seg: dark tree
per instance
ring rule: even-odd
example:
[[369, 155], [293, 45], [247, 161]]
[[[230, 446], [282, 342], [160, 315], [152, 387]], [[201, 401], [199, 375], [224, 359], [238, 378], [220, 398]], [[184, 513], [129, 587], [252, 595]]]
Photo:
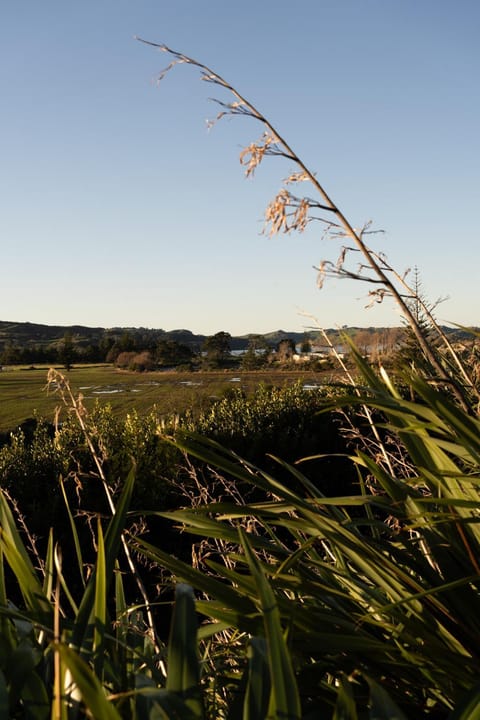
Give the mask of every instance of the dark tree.
[[248, 370], [257, 369], [264, 366], [268, 358], [271, 349], [264, 337], [262, 335], [254, 334], [249, 337], [248, 348], [242, 357], [241, 364], [243, 369]]
[[22, 358], [22, 353], [21, 348], [8, 341], [5, 345], [0, 357], [1, 363], [5, 365], [11, 365], [20, 363]]
[[291, 361], [293, 356], [296, 352], [296, 348], [294, 340], [290, 338], [285, 338], [278, 343], [276, 350], [277, 356], [277, 360], [281, 363]]
[[[435, 338], [431, 319], [427, 316], [430, 311], [432, 314], [437, 303], [432, 304], [427, 301], [424, 295], [419, 272], [415, 266], [412, 286], [413, 292], [412, 297], [406, 300], [406, 302], [424, 339], [433, 347], [435, 343]], [[404, 336], [402, 345], [398, 354], [398, 359], [403, 364], [414, 365], [418, 368], [427, 368], [429, 363], [420, 345], [416, 336], [410, 326], [403, 320], [404, 330]]]
[[301, 353], [310, 353], [312, 349], [312, 346], [310, 338], [308, 335], [305, 335], [302, 341], [300, 351], [301, 349]]
[[165, 367], [175, 367], [179, 365], [188, 364], [192, 361], [194, 354], [191, 348], [184, 344], [173, 340], [160, 340], [157, 345], [155, 355], [158, 365]]
[[76, 356], [75, 348], [72, 337], [71, 333], [67, 331], [64, 336], [62, 345], [59, 350], [59, 358], [66, 370], [69, 371], [73, 364], [74, 360]]
[[230, 346], [231, 334], [221, 331], [214, 335], [206, 338], [202, 346], [202, 350], [205, 354], [207, 364], [213, 366], [218, 367], [227, 363], [230, 358]]

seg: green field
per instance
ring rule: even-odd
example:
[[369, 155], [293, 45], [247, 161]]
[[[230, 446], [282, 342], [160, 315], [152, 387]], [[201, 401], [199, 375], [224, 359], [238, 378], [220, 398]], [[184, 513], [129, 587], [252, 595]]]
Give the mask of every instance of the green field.
[[[89, 409], [97, 402], [110, 404], [116, 413], [122, 416], [135, 409], [142, 415], [156, 408], [160, 415], [169, 415], [182, 412], [188, 408], [197, 413], [208, 406], [212, 399], [223, 396], [225, 392], [234, 387], [240, 387], [249, 393], [260, 383], [280, 385], [300, 381], [307, 383], [320, 383], [320, 373], [309, 373], [280, 371], [232, 372], [223, 371], [213, 372], [186, 372], [166, 371], [146, 373], [121, 372], [111, 365], [77, 366], [65, 374], [75, 395], [82, 394], [85, 406]], [[47, 367], [4, 369], [0, 373], [0, 432], [11, 430], [26, 419], [37, 415], [53, 420], [56, 408], [61, 404], [61, 398], [52, 388], [47, 389]]]

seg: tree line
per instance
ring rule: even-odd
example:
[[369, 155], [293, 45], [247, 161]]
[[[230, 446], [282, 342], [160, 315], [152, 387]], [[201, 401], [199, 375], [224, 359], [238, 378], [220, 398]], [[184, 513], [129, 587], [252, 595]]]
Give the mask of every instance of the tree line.
[[[297, 334], [279, 339], [258, 334], [251, 334], [244, 338], [235, 338], [225, 331], [220, 331], [210, 336], [196, 336], [188, 331], [169, 333], [159, 330], [136, 329], [90, 337], [77, 334], [68, 329], [61, 338], [57, 338], [49, 342], [36, 342], [29, 339], [6, 340], [0, 348], [0, 366], [46, 364], [61, 366], [68, 369], [77, 364], [111, 363], [121, 369], [141, 372], [172, 368], [188, 370], [230, 368], [240, 367], [245, 370], [256, 370], [273, 363], [282, 365], [291, 364], [300, 356], [303, 368], [308, 361], [312, 368], [323, 369], [333, 357], [333, 348], [343, 354], [348, 352], [347, 336], [354, 342], [362, 356], [376, 362], [391, 364], [398, 360], [418, 362], [418, 348], [407, 327], [371, 328], [344, 328], [340, 331], [328, 331], [322, 341], [317, 332], [305, 333], [300, 341]], [[242, 350], [242, 355], [232, 354], [232, 350]]]
[[[219, 367], [228, 366], [231, 361], [232, 336], [224, 331], [191, 342], [173, 339], [158, 331], [125, 331], [117, 335], [105, 335], [95, 342], [87, 342], [84, 338], [75, 336], [71, 331], [66, 331], [62, 339], [56, 339], [50, 342], [14, 342], [8, 339], [0, 351], [0, 365], [59, 364], [68, 369], [75, 364], [90, 363], [110, 363], [124, 369], [143, 370], [183, 366], [191, 368], [200, 363], [208, 367]], [[246, 349], [263, 347], [265, 353], [271, 349], [266, 341], [262, 343], [259, 336], [251, 336], [255, 338], [252, 342], [245, 341]]]

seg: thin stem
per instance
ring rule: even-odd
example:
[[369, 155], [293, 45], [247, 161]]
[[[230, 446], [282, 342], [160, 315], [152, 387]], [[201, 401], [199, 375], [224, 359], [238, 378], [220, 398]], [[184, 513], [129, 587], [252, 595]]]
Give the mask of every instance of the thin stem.
[[[378, 446], [385, 462], [391, 475], [395, 474], [388, 454], [382, 441], [376, 425], [373, 420], [372, 414], [370, 409], [366, 404], [362, 404], [362, 408], [370, 428], [372, 431]], [[357, 396], [361, 397], [361, 393], [356, 384], [353, 377], [344, 362], [333, 343], [331, 341], [324, 329], [319, 326], [318, 327], [327, 345], [332, 351], [336, 359], [339, 364]]]
[[330, 211], [334, 214], [346, 233], [352, 240], [378, 278], [379, 282], [386, 288], [399, 307], [401, 312], [410, 326], [425, 356], [438, 376], [438, 380], [448, 383], [452, 387], [461, 405], [466, 409], [467, 407], [461, 391], [453, 378], [447, 376], [443, 367], [432, 347], [428, 343], [422, 331], [413, 314], [396, 286], [384, 271], [374, 255], [340, 209], [333, 201], [315, 175], [294, 151], [289, 144], [266, 117], [251, 103], [221, 76], [207, 66], [183, 54], [173, 50], [166, 45], [144, 40], [137, 37], [139, 41], [167, 53], [175, 59], [160, 75], [160, 80], [177, 64], [189, 64], [198, 68], [202, 73], [202, 79], [222, 87], [232, 94], [237, 99], [235, 103], [220, 103], [226, 109], [220, 113], [217, 119], [227, 114], [249, 115], [263, 124], [285, 152], [275, 152], [289, 158], [300, 168], [303, 174], [312, 184], [323, 200], [325, 209]]
[[[56, 382], [65, 404], [72, 407], [84, 436], [100, 477], [112, 516], [115, 514], [116, 510], [110, 490], [99, 458], [92, 441], [84, 420], [84, 409], [80, 399], [77, 399], [72, 392], [68, 381], [62, 374], [55, 370], [51, 369], [48, 376], [49, 382]], [[133, 576], [141, 594], [143, 599], [149, 623], [149, 633], [157, 655], [160, 653], [160, 645], [156, 634], [154, 621], [150, 603], [145, 586], [137, 570], [128, 545], [126, 537], [124, 532], [122, 532], [121, 539], [122, 545], [129, 569]]]

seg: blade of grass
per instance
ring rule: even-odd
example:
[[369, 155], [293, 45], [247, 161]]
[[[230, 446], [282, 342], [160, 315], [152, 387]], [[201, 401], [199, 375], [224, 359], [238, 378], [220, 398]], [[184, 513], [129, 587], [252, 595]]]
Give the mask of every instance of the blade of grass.
[[244, 702], [243, 715], [243, 720], [262, 720], [267, 716], [271, 687], [267, 657], [267, 645], [264, 638], [260, 637], [252, 637], [247, 648], [248, 666], [248, 675]]
[[45, 595], [42, 586], [18, 531], [4, 493], [0, 490], [0, 545], [5, 559], [8, 563], [16, 577], [27, 607], [35, 613], [39, 622], [44, 622], [51, 618], [52, 610], [49, 600]]
[[[104, 541], [104, 556], [105, 592], [107, 592], [113, 577], [116, 562], [122, 541], [127, 513], [132, 495], [135, 478], [135, 473], [133, 467], [127, 477], [114, 514], [108, 526]], [[75, 621], [72, 637], [72, 645], [77, 648], [81, 648], [92, 616], [92, 610], [95, 602], [96, 582], [96, 570], [94, 570], [84, 591]]]
[[198, 624], [195, 609], [195, 602], [192, 588], [184, 583], [180, 583], [176, 585], [174, 610], [172, 619], [168, 649], [168, 669], [166, 689], [176, 693], [181, 696], [196, 718], [203, 718], [203, 708], [199, 686], [199, 666], [197, 642], [197, 634]]
[[98, 679], [102, 682], [103, 676], [104, 652], [105, 635], [107, 618], [107, 611], [106, 607], [107, 599], [107, 586], [106, 573], [105, 550], [103, 535], [100, 519], [98, 519], [97, 526], [97, 557], [95, 577], [95, 597], [90, 620], [94, 628], [93, 642], [94, 666], [94, 671]]
[[64, 666], [68, 669], [85, 705], [92, 717], [104, 720], [122, 720], [121, 716], [112, 703], [107, 698], [103, 687], [100, 682], [86, 662], [81, 659], [75, 651], [63, 644], [54, 644], [54, 650], [59, 653]]
[[81, 545], [76, 526], [66, 493], [63, 478], [60, 478], [59, 482], [70, 525], [72, 537], [73, 538], [79, 572], [83, 586], [85, 587], [84, 565]]
[[251, 547], [245, 532], [239, 527], [239, 536], [249, 567], [258, 589], [259, 603], [263, 618], [267, 645], [268, 660], [270, 669], [271, 693], [269, 711], [273, 716], [290, 718], [293, 720], [301, 717], [301, 708], [296, 679], [293, 669], [291, 659], [285, 640], [278, 607], [274, 594]]
[[384, 688], [371, 678], [364, 676], [370, 688], [370, 720], [407, 720], [406, 716], [398, 707]]
[[356, 705], [352, 688], [352, 683], [343, 674], [339, 681], [337, 692], [337, 700], [332, 720], [358, 720]]

